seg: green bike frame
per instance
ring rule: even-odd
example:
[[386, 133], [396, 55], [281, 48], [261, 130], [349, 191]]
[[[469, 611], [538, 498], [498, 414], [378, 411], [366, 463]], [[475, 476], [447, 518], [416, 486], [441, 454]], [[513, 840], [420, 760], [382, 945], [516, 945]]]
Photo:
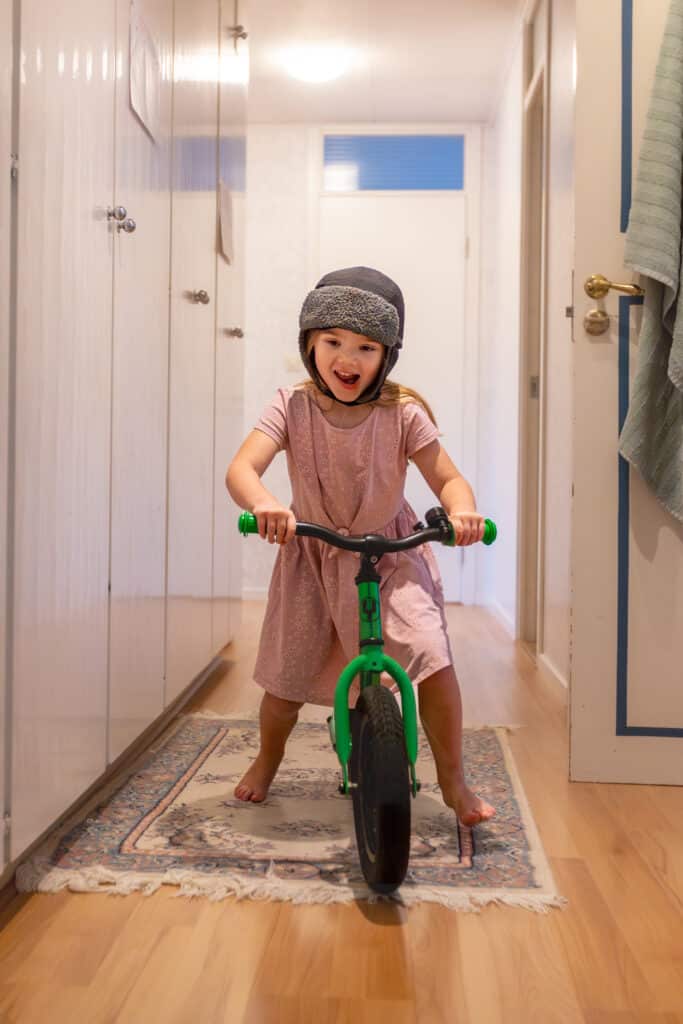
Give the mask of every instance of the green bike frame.
[[[415, 772], [418, 744], [416, 703], [411, 681], [404, 669], [393, 659], [384, 653], [380, 606], [380, 577], [375, 567], [381, 555], [366, 552], [362, 554], [359, 572], [355, 579], [358, 590], [360, 634], [360, 654], [349, 663], [341, 673], [335, 690], [334, 714], [327, 719], [332, 741], [342, 768], [343, 780], [341, 791], [346, 794], [349, 790], [348, 767], [352, 747], [350, 714], [348, 705], [349, 691], [356, 677], [360, 676], [361, 690], [368, 686], [380, 684], [380, 674], [385, 671], [398, 685], [401, 698], [403, 725], [411, 778], [413, 795], [417, 794], [419, 787]], [[439, 524], [441, 530], [440, 541], [450, 546], [455, 545], [455, 531], [443, 509], [439, 506], [427, 513], [426, 518], [429, 525]], [[256, 515], [245, 511], [239, 517], [238, 529], [244, 535], [258, 532]], [[495, 541], [497, 534], [496, 524], [486, 519], [483, 543], [489, 545]], [[310, 528], [313, 524], [301, 524]]]
[[418, 744], [416, 703], [411, 681], [404, 669], [393, 659], [384, 653], [380, 606], [380, 578], [367, 556], [362, 556], [361, 568], [356, 580], [358, 591], [361, 653], [349, 663], [341, 673], [335, 690], [333, 718], [328, 719], [332, 741], [341, 765], [343, 780], [340, 790], [349, 793], [348, 764], [351, 752], [351, 731], [348, 695], [355, 678], [359, 675], [361, 690], [370, 685], [380, 685], [380, 673], [385, 672], [397, 683], [400, 692], [406, 748], [410, 769], [413, 794], [417, 793], [419, 786], [415, 772]]

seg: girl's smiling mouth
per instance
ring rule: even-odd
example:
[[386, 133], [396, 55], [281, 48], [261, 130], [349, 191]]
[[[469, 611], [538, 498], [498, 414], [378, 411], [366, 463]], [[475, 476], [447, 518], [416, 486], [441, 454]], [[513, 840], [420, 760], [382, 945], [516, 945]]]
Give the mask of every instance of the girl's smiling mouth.
[[333, 372], [344, 388], [351, 389], [355, 388], [360, 378], [360, 374], [343, 374], [335, 370]]

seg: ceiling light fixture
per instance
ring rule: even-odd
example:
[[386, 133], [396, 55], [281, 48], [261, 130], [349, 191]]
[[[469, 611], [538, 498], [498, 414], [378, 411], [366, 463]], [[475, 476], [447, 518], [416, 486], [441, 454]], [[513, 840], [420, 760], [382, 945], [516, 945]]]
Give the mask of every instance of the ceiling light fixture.
[[281, 53], [281, 62], [288, 74], [298, 80], [309, 83], [321, 83], [334, 80], [349, 71], [355, 62], [355, 52], [348, 47], [329, 45], [301, 45], [287, 48]]

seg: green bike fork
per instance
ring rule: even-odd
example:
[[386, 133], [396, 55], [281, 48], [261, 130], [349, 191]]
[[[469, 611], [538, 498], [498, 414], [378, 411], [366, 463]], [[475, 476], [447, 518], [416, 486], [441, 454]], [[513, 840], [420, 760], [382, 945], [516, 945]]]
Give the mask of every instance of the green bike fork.
[[418, 744], [417, 729], [417, 713], [414, 692], [410, 679], [404, 669], [393, 659], [384, 653], [380, 610], [379, 577], [368, 557], [363, 556], [360, 572], [356, 578], [359, 600], [360, 642], [361, 653], [349, 663], [341, 673], [335, 690], [334, 713], [328, 720], [332, 742], [341, 766], [343, 781], [340, 789], [345, 795], [349, 792], [348, 765], [352, 746], [350, 718], [348, 703], [349, 692], [355, 678], [360, 675], [361, 689], [369, 685], [379, 685], [380, 672], [386, 672], [398, 685], [401, 697], [402, 716], [413, 795], [417, 793], [419, 786], [415, 770]]

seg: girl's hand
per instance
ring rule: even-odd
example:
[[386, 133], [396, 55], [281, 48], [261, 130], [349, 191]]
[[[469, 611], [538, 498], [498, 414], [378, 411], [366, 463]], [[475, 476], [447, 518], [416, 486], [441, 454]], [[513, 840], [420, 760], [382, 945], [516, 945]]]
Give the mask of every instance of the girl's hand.
[[455, 530], [456, 540], [456, 546], [469, 546], [482, 540], [485, 532], [485, 518], [475, 512], [468, 511], [464, 512], [453, 512], [448, 516]]
[[269, 543], [285, 544], [295, 535], [296, 525], [296, 520], [292, 511], [276, 502], [263, 502], [253, 507], [253, 512], [257, 519], [259, 534], [263, 539], [267, 539]]

